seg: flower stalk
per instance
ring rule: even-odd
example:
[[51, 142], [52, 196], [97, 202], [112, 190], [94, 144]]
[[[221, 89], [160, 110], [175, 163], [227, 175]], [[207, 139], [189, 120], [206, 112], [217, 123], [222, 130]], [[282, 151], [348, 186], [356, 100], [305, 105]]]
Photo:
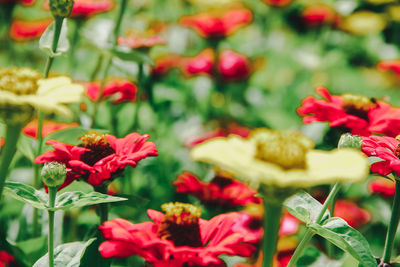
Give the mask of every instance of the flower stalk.
[[20, 124], [14, 125], [8, 124], [7, 127], [4, 147], [3, 148], [1, 152], [0, 165], [0, 204], [2, 200], [2, 193], [3, 191], [6, 178], [10, 164], [16, 151], [16, 147], [17, 143], [22, 127]]
[[385, 265], [390, 263], [391, 254], [393, 249], [395, 236], [399, 224], [400, 216], [400, 181], [399, 181], [397, 176], [396, 175], [395, 188], [395, 194], [393, 202], [392, 211], [391, 217], [388, 230], [387, 232], [383, 255], [382, 262], [380, 266], [385, 266]]
[[[296, 264], [300, 256], [302, 255], [305, 248], [312, 238], [314, 234], [310, 227], [308, 228], [300, 243], [297, 247], [287, 266], [288, 267], [292, 267], [296, 266]], [[340, 190], [341, 185], [340, 183], [336, 183], [333, 187], [328, 196], [322, 207], [321, 211], [316, 219], [315, 223], [320, 224], [325, 213], [328, 208], [332, 203], [336, 197], [337, 194]]]
[[[64, 19], [65, 18], [57, 16], [56, 18], [55, 16], [55, 29], [52, 44], [52, 52], [55, 53], [56, 53], [61, 32]], [[47, 59], [44, 71], [44, 78], [48, 78], [51, 67], [54, 60], [54, 56], [49, 56]]]
[[[49, 210], [48, 211], [48, 251], [49, 267], [54, 267], [54, 217], [55, 211]], [[48, 188], [49, 192], [49, 205], [50, 209], [55, 207], [55, 203], [57, 191], [57, 187], [50, 187]]]
[[138, 78], [137, 76], [138, 82], [138, 88], [136, 100], [135, 113], [134, 121], [133, 125], [133, 129], [136, 130], [138, 129], [139, 119], [139, 112], [141, 101], [141, 90], [144, 90], [144, 67], [143, 63], [139, 63], [138, 66]]
[[278, 234], [280, 226], [280, 220], [283, 207], [281, 203], [275, 202], [269, 200], [264, 197], [264, 227], [263, 250], [263, 267], [273, 267], [273, 259], [277, 248]]
[[[97, 212], [100, 219], [100, 225], [101, 225], [106, 221], [108, 220], [108, 212], [109, 208], [108, 207], [108, 203], [99, 203], [97, 207]], [[95, 191], [103, 194], [107, 194], [107, 185], [103, 184], [105, 185], [95, 187]]]

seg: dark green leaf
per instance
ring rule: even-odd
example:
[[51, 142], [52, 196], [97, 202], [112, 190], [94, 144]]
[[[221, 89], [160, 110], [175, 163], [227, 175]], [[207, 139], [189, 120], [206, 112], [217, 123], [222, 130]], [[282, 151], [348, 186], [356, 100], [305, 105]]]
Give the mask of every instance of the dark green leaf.
[[314, 223], [318, 216], [321, 211], [322, 207], [321, 203], [306, 192], [302, 191], [294, 195], [288, 199], [284, 202], [284, 206], [290, 214], [307, 224], [310, 223]]
[[116, 197], [103, 194], [97, 192], [93, 192], [86, 194], [82, 192], [65, 192], [57, 197], [55, 210], [63, 209], [64, 210], [72, 208], [104, 203], [123, 201], [128, 200], [125, 198]]
[[149, 58], [147, 54], [134, 50], [133, 50], [127, 47], [121, 46], [119, 46], [112, 51], [113, 55], [114, 55], [122, 60], [129, 61], [133, 61], [139, 63], [143, 63], [147, 64], [154, 65], [154, 63], [150, 57]]
[[48, 195], [44, 192], [36, 190], [32, 187], [27, 185], [15, 182], [6, 182], [4, 190], [4, 193], [9, 196], [26, 203], [36, 208], [41, 209], [47, 209]]
[[[93, 238], [85, 242], [75, 242], [63, 244], [57, 247], [54, 251], [54, 267], [79, 267], [80, 265], [81, 259], [85, 252], [88, 246], [94, 242], [95, 238]], [[48, 267], [48, 253], [46, 255], [40, 258], [32, 267]]]
[[314, 232], [323, 237], [338, 247], [351, 255], [366, 267], [375, 266], [377, 265], [375, 260], [371, 253], [369, 245], [367, 241], [358, 231], [351, 227], [342, 219], [337, 217], [333, 217], [326, 220], [320, 225], [314, 223], [310, 223], [309, 226]]
[[17, 150], [32, 162], [33, 162], [35, 158], [35, 154], [34, 147], [35, 140], [22, 134], [21, 134], [18, 141], [17, 146]]
[[47, 28], [45, 32], [42, 35], [39, 41], [39, 45], [40, 49], [44, 51], [48, 56], [52, 57], [59, 56], [64, 53], [68, 51], [69, 47], [69, 42], [67, 36], [67, 24], [66, 19], [64, 19], [56, 52], [53, 52], [52, 49], [53, 38], [55, 30], [55, 22], [51, 23]]
[[100, 254], [99, 249], [98, 249], [101, 243], [105, 241], [105, 240], [102, 234], [98, 228], [99, 227], [96, 227], [94, 235], [93, 235], [96, 239], [95, 241], [88, 246], [84, 254], [83, 255], [82, 254], [80, 267], [109, 267], [111, 263], [111, 259], [107, 259], [102, 257]]
[[57, 131], [54, 132], [48, 135], [44, 138], [44, 142], [52, 139], [56, 140], [60, 142], [71, 144], [78, 144], [79, 140], [79, 136], [80, 137], [84, 135], [88, 132], [88, 130], [80, 127], [76, 127], [72, 128], [69, 128]]
[[34, 238], [19, 242], [16, 245], [26, 256], [29, 261], [30, 261], [31, 265], [39, 259], [47, 250], [47, 236], [42, 236], [40, 237]]

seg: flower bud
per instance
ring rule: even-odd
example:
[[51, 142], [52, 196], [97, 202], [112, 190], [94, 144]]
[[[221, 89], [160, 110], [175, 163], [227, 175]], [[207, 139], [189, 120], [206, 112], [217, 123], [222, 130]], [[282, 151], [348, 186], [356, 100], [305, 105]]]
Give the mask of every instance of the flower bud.
[[49, 187], [57, 187], [63, 184], [65, 180], [67, 171], [66, 168], [65, 164], [52, 161], [54, 162], [46, 163], [42, 169], [41, 174], [43, 182]]
[[338, 146], [339, 150], [341, 148], [350, 148], [361, 149], [362, 147], [362, 140], [361, 136], [357, 135], [353, 135], [349, 133], [344, 133], [346, 134], [342, 134], [339, 141]]
[[74, 0], [50, 0], [49, 3], [50, 9], [54, 17], [60, 17], [64, 18], [67, 17], [71, 14], [74, 3]]

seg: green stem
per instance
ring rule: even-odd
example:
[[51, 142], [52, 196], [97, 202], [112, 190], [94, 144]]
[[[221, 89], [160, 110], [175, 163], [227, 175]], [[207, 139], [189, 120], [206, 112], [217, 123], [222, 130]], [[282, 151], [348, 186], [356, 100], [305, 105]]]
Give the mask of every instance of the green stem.
[[[55, 29], [52, 44], [52, 51], [54, 54], [57, 50], [57, 48], [60, 36], [64, 18], [60, 17], [55, 17]], [[51, 67], [54, 60], [54, 58], [53, 56], [49, 56], [46, 63], [44, 73], [44, 78], [48, 78]]]
[[5, 182], [9, 167], [10, 164], [16, 151], [16, 146], [22, 127], [19, 125], [7, 125], [7, 127], [4, 147], [1, 151], [0, 162], [0, 204], [2, 200], [2, 194], [4, 187]]
[[396, 176], [395, 194], [393, 202], [392, 211], [390, 222], [386, 237], [382, 262], [385, 263], [389, 263], [390, 261], [391, 255], [393, 248], [395, 236], [399, 224], [400, 214], [400, 182]]
[[[308, 228], [300, 243], [297, 247], [288, 264], [287, 267], [293, 267], [296, 265], [297, 261], [302, 254], [307, 245], [313, 236], [314, 234], [310, 228]], [[323, 205], [319, 214], [315, 221], [315, 223], [320, 224], [325, 213], [327, 209], [335, 198], [340, 189], [341, 185], [338, 183], [336, 183], [330, 192], [324, 204]]]
[[144, 68], [143, 63], [139, 63], [138, 66], [138, 74], [137, 78], [138, 82], [138, 90], [136, 98], [135, 115], [133, 124], [133, 128], [136, 132], [138, 130], [139, 120], [139, 112], [141, 101], [141, 93], [144, 89], [143, 87], [145, 83], [144, 82]]
[[263, 267], [273, 267], [273, 258], [277, 249], [278, 231], [279, 233], [281, 215], [283, 207], [281, 203], [270, 202], [264, 198], [264, 228], [263, 251]]
[[94, 69], [91, 75], [90, 76], [90, 81], [94, 81], [97, 76], [103, 62], [103, 56], [101, 53], [98, 58]]
[[[108, 203], [99, 203], [97, 207], [97, 211], [100, 218], [100, 225], [104, 223], [104, 222], [108, 220]], [[103, 194], [107, 194], [107, 187], [106, 185], [103, 185], [95, 187], [95, 191]]]
[[[48, 234], [48, 251], [49, 267], [54, 267], [54, 217], [55, 211], [48, 210], [48, 227], [49, 225]], [[55, 203], [57, 191], [57, 187], [50, 187], [48, 188], [49, 192], [49, 205], [50, 209], [55, 207]]]
[[69, 52], [69, 66], [71, 70], [71, 71], [75, 70], [74, 66], [76, 62], [75, 59], [75, 52], [76, 48], [79, 38], [79, 31], [83, 24], [84, 20], [80, 18], [77, 18], [73, 21], [75, 22], [75, 26], [73, 32], [72, 38], [71, 40], [71, 44]]

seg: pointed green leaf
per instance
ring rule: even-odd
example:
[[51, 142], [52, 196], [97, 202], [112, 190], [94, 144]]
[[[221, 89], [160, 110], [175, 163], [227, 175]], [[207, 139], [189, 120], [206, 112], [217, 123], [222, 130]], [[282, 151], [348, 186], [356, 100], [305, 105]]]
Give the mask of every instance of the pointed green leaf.
[[[87, 247], [96, 239], [94, 237], [86, 242], [75, 242], [63, 244], [58, 246], [54, 251], [54, 267], [79, 267], [80, 265], [81, 259], [85, 252]], [[48, 254], [46, 254], [37, 261], [32, 267], [48, 267]]]
[[119, 47], [115, 48], [112, 52], [114, 55], [122, 60], [129, 61], [133, 61], [139, 63], [143, 63], [151, 65], [155, 66], [154, 65], [154, 63], [150, 57], [146, 54], [142, 52], [136, 51], [124, 46], [117, 46]]
[[64, 19], [56, 52], [53, 52], [52, 49], [53, 38], [55, 30], [55, 23], [54, 21], [48, 26], [46, 30], [42, 35], [39, 41], [39, 45], [40, 49], [44, 51], [48, 56], [53, 57], [59, 56], [64, 53], [68, 51], [69, 47], [69, 42], [67, 36], [67, 23], [66, 19]]
[[125, 198], [116, 197], [103, 194], [97, 192], [93, 192], [86, 194], [82, 192], [66, 192], [56, 197], [56, 205], [54, 210], [64, 209], [62, 210], [73, 208], [103, 203], [123, 201], [128, 200]]
[[366, 267], [377, 266], [376, 260], [374, 258], [371, 253], [369, 245], [367, 241], [358, 231], [351, 227], [342, 219], [337, 217], [333, 217], [326, 220], [320, 225], [311, 222], [308, 226], [317, 234], [323, 237], [338, 247], [351, 255]]
[[[314, 223], [322, 209], [322, 205], [319, 201], [315, 199], [305, 191], [303, 191], [294, 195], [288, 199], [284, 202], [284, 206], [290, 214], [307, 224], [310, 223]], [[328, 216], [327, 212], [324, 216]]]
[[14, 182], [6, 182], [5, 186], [4, 191], [5, 194], [18, 200], [26, 203], [36, 208], [41, 209], [46, 209], [47, 207], [48, 197], [46, 193], [35, 189], [31, 186], [20, 183]]
[[32, 162], [33, 162], [35, 158], [34, 145], [35, 140], [22, 134], [21, 134], [18, 141], [17, 146], [17, 150]]

